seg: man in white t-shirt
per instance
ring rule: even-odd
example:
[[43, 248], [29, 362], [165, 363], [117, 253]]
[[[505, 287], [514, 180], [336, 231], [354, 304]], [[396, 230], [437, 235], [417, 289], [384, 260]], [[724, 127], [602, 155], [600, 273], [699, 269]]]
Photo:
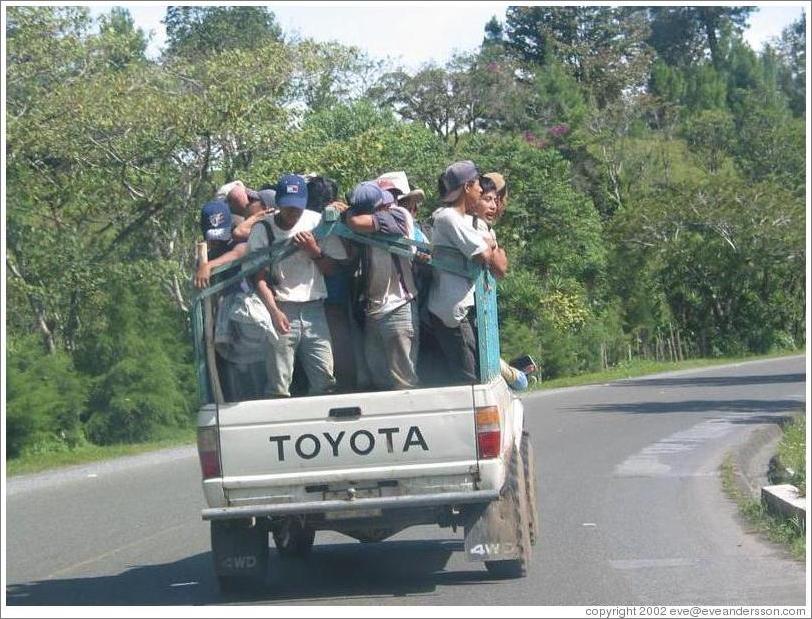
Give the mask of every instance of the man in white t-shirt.
[[[432, 283], [428, 304], [432, 329], [446, 360], [454, 382], [471, 383], [478, 382], [478, 354], [473, 312], [475, 282], [463, 276], [436, 269]], [[472, 161], [460, 161], [449, 166], [439, 179], [439, 188], [442, 202], [446, 205], [434, 212], [431, 243], [433, 248], [443, 247], [457, 250], [469, 259], [475, 260], [489, 267], [494, 267], [497, 254], [494, 250], [496, 246], [494, 241], [488, 242], [473, 228], [470, 217], [466, 218], [466, 212], [473, 209], [481, 194], [478, 170]]]
[[[365, 310], [365, 327], [364, 346], [366, 361], [373, 384], [380, 389], [408, 389], [418, 387], [418, 378], [416, 371], [419, 336], [419, 321], [416, 301], [417, 293], [410, 260], [374, 246], [363, 246], [361, 263], [364, 282]], [[346, 219], [347, 225], [356, 232], [379, 232], [411, 238], [414, 226], [411, 216], [406, 209], [396, 206], [393, 194], [374, 183], [360, 183], [352, 192]]]
[[348, 258], [345, 250], [338, 237], [327, 237], [318, 243], [312, 233], [321, 221], [321, 214], [307, 210], [307, 186], [304, 178], [296, 175], [284, 175], [276, 186], [276, 202], [279, 212], [253, 227], [249, 240], [249, 251], [255, 251], [291, 239], [299, 249], [284, 259], [259, 272], [255, 278], [257, 292], [266, 304], [279, 337], [270, 343], [267, 394], [272, 397], [289, 397], [295, 358], [298, 354], [309, 382], [309, 395], [322, 394], [335, 386], [332, 348], [329, 330], [324, 310], [324, 303], [327, 293], [323, 275], [332, 273], [337, 261]]

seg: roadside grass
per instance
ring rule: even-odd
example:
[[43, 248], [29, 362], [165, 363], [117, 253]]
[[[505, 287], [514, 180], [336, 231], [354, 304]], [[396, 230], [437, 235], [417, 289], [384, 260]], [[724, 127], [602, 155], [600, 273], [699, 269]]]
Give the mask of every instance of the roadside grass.
[[806, 442], [805, 415], [801, 412], [783, 427], [784, 434], [778, 446], [777, 461], [776, 483], [788, 483], [797, 487], [801, 496], [806, 496], [805, 476], [806, 466]]
[[63, 451], [25, 454], [17, 458], [8, 459], [6, 463], [6, 473], [7, 477], [40, 472], [50, 469], [82, 464], [143, 453], [160, 449], [181, 446], [194, 443], [196, 439], [196, 429], [192, 427], [168, 430], [158, 440], [142, 443], [101, 446], [90, 444], [83, 445], [73, 449], [67, 449]]
[[782, 351], [764, 355], [757, 355], [736, 357], [710, 358], [696, 358], [678, 362], [662, 361], [634, 360], [623, 363], [604, 371], [557, 378], [540, 382], [531, 383], [529, 390], [550, 389], [584, 385], [602, 383], [615, 380], [633, 378], [663, 372], [706, 367], [748, 361], [752, 361], [801, 354], [800, 351]]
[[789, 518], [771, 513], [762, 502], [756, 500], [742, 492], [737, 486], [734, 480], [734, 467], [731, 456], [727, 456], [720, 468], [723, 488], [726, 493], [737, 505], [741, 514], [753, 530], [763, 535], [772, 542], [784, 545], [796, 560], [803, 561], [806, 555], [805, 523], [796, 517]]

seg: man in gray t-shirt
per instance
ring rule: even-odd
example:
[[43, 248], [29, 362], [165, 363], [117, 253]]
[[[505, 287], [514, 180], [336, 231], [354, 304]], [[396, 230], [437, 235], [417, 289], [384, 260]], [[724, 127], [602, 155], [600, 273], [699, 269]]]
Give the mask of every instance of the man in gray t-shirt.
[[[448, 365], [454, 382], [473, 383], [478, 381], [478, 360], [476, 336], [471, 315], [474, 305], [474, 282], [466, 277], [436, 269], [431, 288], [428, 305], [432, 328]], [[460, 161], [449, 166], [440, 178], [439, 185], [441, 198], [445, 206], [436, 211], [433, 218], [432, 237], [432, 247], [443, 247], [455, 249], [467, 257], [490, 267], [494, 259], [493, 249], [473, 227], [464, 214], [476, 204], [481, 193], [478, 170], [472, 161]]]

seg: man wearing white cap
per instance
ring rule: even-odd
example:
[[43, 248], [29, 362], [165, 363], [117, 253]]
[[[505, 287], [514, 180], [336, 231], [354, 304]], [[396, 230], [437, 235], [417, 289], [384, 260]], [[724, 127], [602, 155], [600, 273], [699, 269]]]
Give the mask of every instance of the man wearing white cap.
[[248, 212], [248, 205], [257, 200], [261, 200], [263, 204], [267, 201], [257, 192], [246, 187], [242, 181], [236, 180], [220, 186], [215, 195], [215, 199], [226, 201], [235, 217], [235, 226], [232, 232], [235, 241], [246, 241], [254, 224], [276, 210], [266, 206], [264, 212], [252, 214]]

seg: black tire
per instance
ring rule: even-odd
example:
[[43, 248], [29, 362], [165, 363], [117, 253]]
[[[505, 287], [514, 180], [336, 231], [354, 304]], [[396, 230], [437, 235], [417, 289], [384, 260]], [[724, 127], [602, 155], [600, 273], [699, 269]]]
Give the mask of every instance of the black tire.
[[514, 559], [516, 560], [492, 561], [485, 561], [486, 568], [489, 574], [495, 578], [502, 579], [516, 579], [526, 577], [526, 562], [522, 559]]
[[315, 529], [303, 525], [301, 520], [297, 518], [286, 518], [281, 525], [275, 528], [272, 532], [274, 543], [280, 556], [285, 557], [304, 557], [310, 553], [314, 544], [315, 534]]
[[538, 509], [538, 504], [536, 478], [535, 460], [529, 432], [523, 430], [521, 441], [521, 448], [522, 460], [524, 465], [525, 481], [527, 492], [528, 511], [529, 515], [529, 527], [530, 541], [531, 545], [536, 545], [540, 536], [540, 521]]
[[501, 500], [506, 501], [515, 512], [513, 520], [519, 528], [516, 534], [519, 546], [520, 558], [498, 561], [485, 561], [485, 566], [487, 570], [493, 577], [501, 579], [513, 579], [522, 578], [527, 575], [527, 565], [529, 561], [530, 548], [530, 539], [528, 527], [529, 511], [523, 461], [521, 450], [514, 450], [509, 462], [507, 479]]

